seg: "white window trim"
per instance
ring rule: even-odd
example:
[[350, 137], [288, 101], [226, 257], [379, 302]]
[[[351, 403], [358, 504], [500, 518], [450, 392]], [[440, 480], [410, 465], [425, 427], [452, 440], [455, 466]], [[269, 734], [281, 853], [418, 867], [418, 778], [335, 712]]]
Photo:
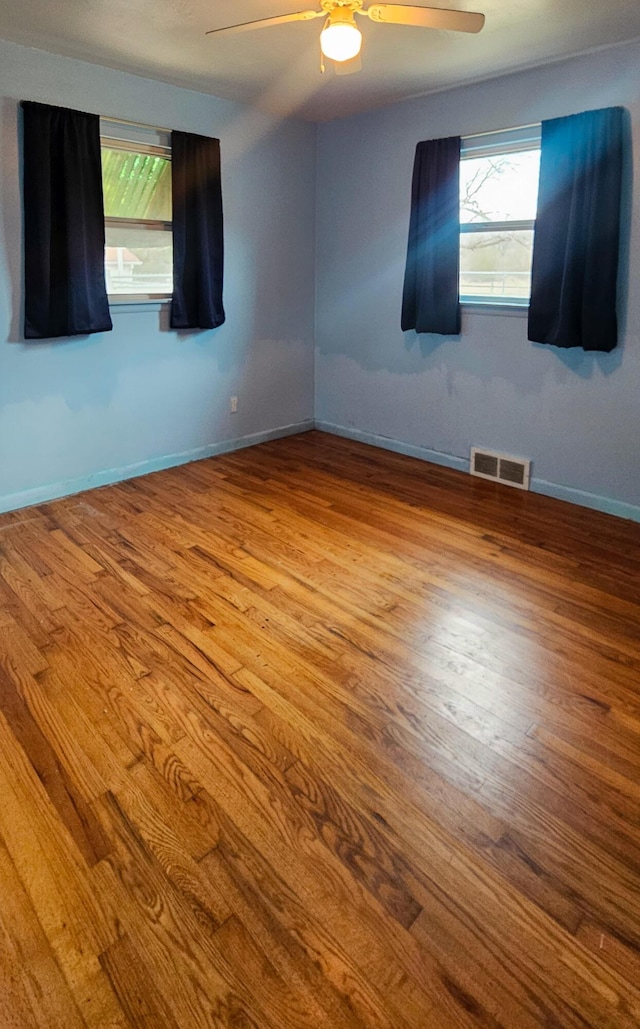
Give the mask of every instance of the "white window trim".
[[[171, 161], [171, 134], [170, 130], [104, 118], [100, 118], [100, 146], [130, 151], [132, 147], [142, 153], [165, 157]], [[108, 302], [110, 306], [125, 307], [129, 305], [151, 307], [171, 302], [171, 293], [142, 293], [140, 294], [108, 294]], [[112, 217], [105, 217], [105, 227], [123, 225], [168, 231], [172, 230], [172, 221], [142, 219], [127, 219]]]
[[[541, 138], [541, 122], [530, 125], [488, 132], [472, 136], [461, 137], [460, 161], [472, 158], [497, 156], [540, 148]], [[463, 307], [477, 310], [486, 308], [495, 313], [507, 310], [526, 312], [529, 306], [529, 300], [524, 298], [501, 298], [493, 297], [485, 299], [477, 295], [469, 294], [459, 294], [459, 302]], [[531, 220], [492, 222], [460, 222], [460, 233], [511, 230], [534, 230], [536, 220]]]

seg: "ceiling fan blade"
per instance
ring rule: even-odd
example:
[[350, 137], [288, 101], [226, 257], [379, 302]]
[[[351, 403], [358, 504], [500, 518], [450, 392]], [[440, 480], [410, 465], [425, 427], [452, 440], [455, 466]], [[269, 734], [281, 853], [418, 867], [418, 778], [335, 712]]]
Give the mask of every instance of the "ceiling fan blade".
[[360, 54], [355, 57], [347, 61], [333, 62], [335, 74], [339, 76], [343, 76], [356, 73], [362, 70], [362, 64]]
[[326, 17], [326, 11], [319, 11], [307, 10], [300, 12], [254, 21], [213, 29], [205, 33], [206, 35], [219, 34], [233, 34], [292, 22], [313, 20], [319, 17]]
[[482, 29], [485, 19], [483, 14], [445, 9], [404, 5], [376, 4], [361, 12], [367, 15], [373, 22], [406, 25], [463, 32], [476, 33]]

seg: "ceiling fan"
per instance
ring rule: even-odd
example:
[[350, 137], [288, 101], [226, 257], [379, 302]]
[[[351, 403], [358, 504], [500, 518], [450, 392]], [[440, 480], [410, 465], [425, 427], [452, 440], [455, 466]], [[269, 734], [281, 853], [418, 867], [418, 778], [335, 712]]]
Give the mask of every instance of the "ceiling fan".
[[367, 17], [372, 21], [381, 24], [395, 24], [472, 33], [480, 32], [484, 23], [484, 14], [420, 6], [393, 4], [374, 4], [365, 9], [363, 0], [320, 0], [320, 10], [307, 10], [210, 30], [207, 35], [236, 33], [294, 22], [325, 18], [325, 24], [320, 37], [321, 52], [324, 56], [337, 63], [355, 61], [360, 53], [362, 36], [356, 24], [356, 16]]

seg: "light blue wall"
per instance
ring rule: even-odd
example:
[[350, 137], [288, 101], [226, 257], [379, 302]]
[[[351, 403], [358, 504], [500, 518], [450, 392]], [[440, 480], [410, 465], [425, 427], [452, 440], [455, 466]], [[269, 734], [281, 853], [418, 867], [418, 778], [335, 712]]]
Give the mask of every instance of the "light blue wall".
[[[317, 176], [316, 419], [354, 435], [408, 449], [462, 467], [473, 444], [532, 458], [536, 488], [631, 515], [640, 513], [640, 48], [637, 42], [563, 63], [407, 102], [319, 127]], [[527, 343], [526, 317], [464, 311], [460, 339], [400, 333], [400, 307], [408, 225], [410, 184], [415, 143], [423, 138], [484, 132], [608, 105], [624, 105], [630, 112], [635, 145], [632, 224], [626, 224], [630, 271], [621, 347], [610, 355], [588, 355]], [[636, 513], [615, 501], [637, 506]]]
[[[176, 461], [181, 454], [215, 452], [238, 438], [257, 439], [313, 418], [313, 368], [315, 127], [292, 120], [282, 122], [239, 105], [175, 87], [0, 41], [0, 510]], [[42, 101], [145, 123], [221, 137], [226, 249], [225, 325], [214, 331], [179, 335], [166, 329], [166, 313], [158, 309], [113, 309], [114, 332], [77, 341], [20, 343], [22, 254], [18, 156], [18, 100]], [[231, 394], [239, 396], [238, 414], [229, 414]]]

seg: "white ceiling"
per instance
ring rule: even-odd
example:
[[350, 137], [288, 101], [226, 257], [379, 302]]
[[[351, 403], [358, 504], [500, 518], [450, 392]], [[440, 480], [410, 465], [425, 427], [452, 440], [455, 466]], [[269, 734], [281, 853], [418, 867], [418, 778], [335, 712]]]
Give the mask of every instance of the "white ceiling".
[[205, 37], [207, 29], [243, 21], [274, 16], [316, 6], [314, 0], [5, 0], [0, 9], [0, 37], [35, 47], [178, 84], [226, 98], [248, 102], [274, 113], [323, 120], [386, 104], [399, 99], [498, 74], [601, 46], [640, 37], [640, 0], [496, 0], [431, 0], [431, 5], [481, 11], [486, 15], [485, 27], [478, 36], [358, 21], [364, 36], [361, 73], [337, 78], [332, 72], [320, 75], [318, 40], [323, 21], [300, 22], [227, 37]]

